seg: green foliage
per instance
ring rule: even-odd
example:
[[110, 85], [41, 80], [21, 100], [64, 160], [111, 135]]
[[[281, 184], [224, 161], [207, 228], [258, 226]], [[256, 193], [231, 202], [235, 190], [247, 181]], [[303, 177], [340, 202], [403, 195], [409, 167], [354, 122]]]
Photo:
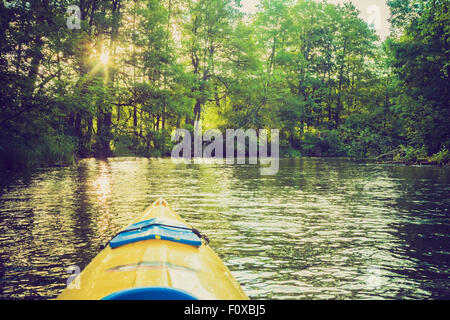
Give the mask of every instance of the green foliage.
[[322, 140], [323, 152], [325, 156], [332, 156], [330, 157], [339, 156], [343, 156], [347, 155], [345, 148], [345, 146], [342, 141], [341, 135], [339, 131], [340, 130], [334, 130], [326, 131], [326, 130], [322, 132]]
[[20, 170], [42, 166], [67, 165], [74, 163], [74, 159], [76, 143], [73, 137], [64, 135], [45, 135], [32, 142], [24, 140], [20, 138], [14, 138], [10, 137], [6, 139], [4, 135], [0, 143], [0, 170]]
[[284, 149], [281, 149], [280, 153], [282, 157], [291, 158], [298, 158], [302, 156], [301, 152], [299, 150], [295, 149], [290, 146]]
[[395, 155], [394, 157], [394, 161], [401, 161], [409, 163], [416, 163], [418, 160], [427, 158], [426, 157], [426, 151], [424, 147], [422, 146], [423, 147], [417, 149], [413, 147], [409, 146], [400, 145], [400, 152]]
[[[401, 148], [396, 160], [415, 162], [428, 155], [438, 163], [447, 161], [450, 139], [449, 76], [450, 70], [448, 42], [450, 19], [449, 1], [389, 0], [393, 33], [381, 46], [375, 33], [359, 16], [358, 10], [351, 4], [338, 5], [308, 0], [261, 0], [261, 10], [248, 20], [238, 10], [239, 0], [207, 0], [167, 1], [149, 0], [83, 1], [81, 30], [70, 30], [66, 25], [65, 11], [70, 1], [30, 1], [0, 1], [0, 107], [0, 153], [3, 168], [9, 168], [70, 163], [76, 157], [135, 155], [144, 156], [168, 156], [173, 146], [169, 133], [176, 128], [185, 127], [192, 131], [194, 120], [205, 119], [210, 128], [279, 129], [281, 153], [288, 157], [309, 156], [348, 156], [361, 158], [374, 157]], [[104, 53], [110, 54], [106, 62]]]
[[403, 23], [395, 24], [401, 36], [388, 40], [388, 47], [392, 54], [391, 63], [396, 76], [399, 80], [399, 94], [394, 100], [405, 124], [408, 141], [414, 147], [424, 146], [428, 155], [438, 152], [443, 145], [447, 145], [450, 141], [450, 127], [447, 122], [450, 117], [449, 103], [450, 99], [449, 86], [449, 75], [450, 71], [448, 41], [450, 30], [450, 3], [446, 1], [430, 1], [416, 0], [411, 2], [397, 1], [391, 1], [395, 20]]
[[445, 164], [450, 162], [450, 151], [449, 151], [446, 146], [442, 147], [440, 151], [434, 154], [430, 157], [430, 161], [435, 162], [439, 164]]
[[33, 150], [30, 155], [34, 159], [31, 161], [27, 161], [33, 165], [35, 164], [41, 166], [62, 165], [66, 165], [74, 163], [74, 157], [76, 144], [74, 138], [70, 136], [60, 135], [53, 135], [51, 136], [45, 136], [41, 138], [42, 140], [38, 142]]
[[302, 154], [310, 156], [326, 157], [330, 157], [343, 156], [347, 155], [345, 147], [342, 142], [342, 139], [338, 130], [324, 130], [320, 132], [307, 132], [303, 134], [300, 144], [300, 147]]
[[166, 156], [170, 156], [172, 149], [174, 145], [171, 140], [171, 133], [167, 130], [152, 130], [147, 133], [147, 139], [148, 143], [151, 147], [149, 151], [151, 156], [155, 157]]
[[114, 144], [113, 151], [116, 156], [121, 157], [126, 157], [136, 155], [135, 148], [135, 142], [136, 142], [131, 135], [116, 135], [114, 140]]
[[301, 142], [301, 149], [303, 153], [309, 156], [322, 156], [320, 147], [321, 141], [320, 137], [317, 134], [308, 132], [303, 135]]
[[386, 124], [387, 119], [379, 119], [380, 116], [384, 117], [387, 115], [376, 112], [371, 113], [362, 114], [356, 113], [349, 116], [345, 121], [343, 125], [339, 130], [340, 134], [341, 142], [343, 146], [344, 153], [351, 157], [358, 158], [371, 158], [395, 148], [397, 141], [393, 141], [397, 139], [401, 141], [398, 137], [395, 137], [395, 132], [390, 132], [384, 128]]

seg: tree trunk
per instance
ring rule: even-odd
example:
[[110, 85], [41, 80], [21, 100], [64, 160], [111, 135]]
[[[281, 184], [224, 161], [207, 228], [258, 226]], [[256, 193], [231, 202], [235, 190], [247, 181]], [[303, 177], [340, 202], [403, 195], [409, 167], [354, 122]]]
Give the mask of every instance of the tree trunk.
[[[112, 108], [109, 102], [104, 99], [103, 102], [105, 105], [101, 106], [98, 111], [98, 128], [97, 135], [98, 139], [97, 148], [97, 156], [101, 158], [111, 157], [112, 153], [110, 144], [112, 137], [111, 127], [112, 123]], [[111, 41], [109, 49], [110, 54], [109, 69], [107, 74], [105, 71], [105, 78], [108, 73], [110, 79], [106, 79], [107, 87], [114, 89], [115, 73], [116, 44], [118, 36], [120, 13], [120, 0], [112, 1], [112, 12]], [[103, 67], [108, 69], [108, 64]]]

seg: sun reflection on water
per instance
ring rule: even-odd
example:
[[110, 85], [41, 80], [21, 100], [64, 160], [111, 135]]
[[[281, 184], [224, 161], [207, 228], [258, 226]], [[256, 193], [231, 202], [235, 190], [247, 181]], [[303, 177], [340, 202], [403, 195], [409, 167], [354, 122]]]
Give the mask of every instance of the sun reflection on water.
[[111, 228], [111, 205], [110, 201], [112, 197], [112, 193], [111, 189], [112, 183], [111, 172], [109, 163], [106, 161], [100, 160], [102, 161], [98, 161], [98, 171], [96, 179], [92, 183], [92, 189], [96, 195], [97, 201], [99, 207], [98, 226], [98, 231], [101, 238], [106, 237], [110, 233], [109, 231]]

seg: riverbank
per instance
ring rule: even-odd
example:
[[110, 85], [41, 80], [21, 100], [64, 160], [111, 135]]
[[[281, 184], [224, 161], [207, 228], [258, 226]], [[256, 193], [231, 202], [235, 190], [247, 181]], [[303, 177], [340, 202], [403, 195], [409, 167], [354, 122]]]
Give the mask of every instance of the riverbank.
[[415, 149], [408, 147], [401, 146], [401, 148], [393, 150], [387, 153], [379, 155], [372, 160], [378, 163], [398, 164], [407, 165], [418, 165], [441, 166], [446, 166], [450, 165], [450, 152], [444, 147], [438, 152], [430, 156], [425, 156], [423, 149]]
[[446, 167], [450, 167], [450, 163], [448, 160], [444, 162], [433, 161], [425, 159], [421, 159], [421, 160], [410, 162], [412, 161], [384, 161], [374, 160], [376, 163], [383, 164], [407, 165], [422, 166], [435, 166]]
[[283, 157], [286, 158], [296, 159], [307, 158], [321, 158], [326, 159], [341, 158], [346, 159], [357, 162], [364, 162], [380, 164], [404, 165], [409, 166], [433, 166], [446, 167], [450, 167], [450, 161], [448, 160], [443, 162], [435, 161], [427, 159], [421, 159], [417, 161], [395, 160], [379, 160], [375, 158], [362, 158], [340, 157]]
[[[377, 157], [373, 158], [357, 158], [344, 156], [342, 157], [328, 157], [306, 156], [284, 156], [286, 155], [280, 157], [280, 159], [303, 159], [308, 158], [315, 159], [345, 159], [360, 163], [371, 163], [391, 165], [418, 166], [450, 167], [450, 163], [449, 159], [437, 160], [431, 157], [427, 158], [423, 158], [415, 160], [399, 159], [388, 158], [384, 157], [380, 158]], [[47, 169], [54, 168], [69, 167], [85, 159], [89, 159], [92, 157], [82, 158], [78, 157], [69, 162], [63, 163], [48, 164], [31, 167], [25, 167], [10, 169], [4, 169], [0, 170], [0, 175], [5, 176], [13, 176], [17, 174], [24, 175], [22, 174], [28, 175], [37, 169]], [[131, 158], [166, 159], [171, 158], [166, 156], [156, 157], [147, 157], [132, 155], [126, 157], [122, 156], [113, 156], [108, 158]], [[98, 160], [102, 160], [102, 158], [94, 158]]]

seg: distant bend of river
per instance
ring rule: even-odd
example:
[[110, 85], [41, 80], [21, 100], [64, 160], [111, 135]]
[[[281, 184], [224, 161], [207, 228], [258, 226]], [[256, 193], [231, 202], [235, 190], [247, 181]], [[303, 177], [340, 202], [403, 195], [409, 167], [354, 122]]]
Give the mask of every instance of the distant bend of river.
[[69, 276], [68, 267], [74, 265], [84, 268], [114, 234], [143, 213], [144, 209], [159, 197], [164, 197], [183, 218], [210, 238], [211, 246], [223, 260], [249, 297], [257, 299], [450, 299], [450, 168], [368, 164], [352, 162], [344, 159], [306, 158], [292, 160], [281, 159], [278, 174], [271, 176], [261, 175], [258, 165], [194, 164], [175, 164], [170, 159], [114, 158], [107, 161], [85, 159], [73, 166], [38, 170], [29, 176], [20, 178], [2, 177], [0, 193], [0, 299], [53, 299], [62, 291]]

